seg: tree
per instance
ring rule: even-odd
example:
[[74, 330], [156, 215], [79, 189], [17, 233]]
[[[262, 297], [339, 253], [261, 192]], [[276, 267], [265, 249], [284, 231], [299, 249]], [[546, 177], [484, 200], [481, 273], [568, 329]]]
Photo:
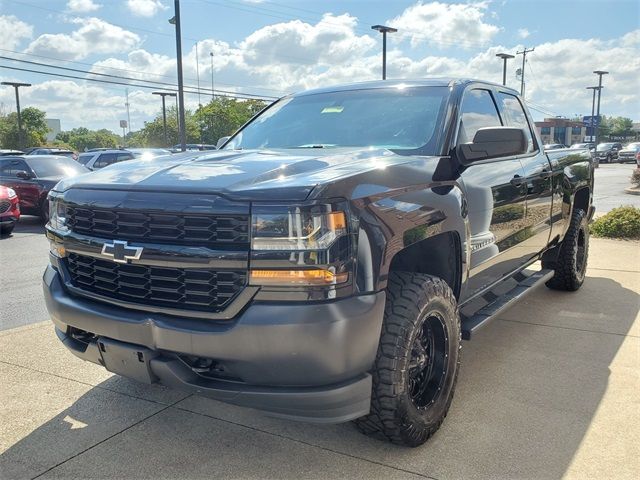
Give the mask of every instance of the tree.
[[77, 151], [84, 151], [93, 148], [116, 148], [120, 140], [118, 135], [106, 129], [95, 130], [90, 130], [84, 127], [80, 127], [67, 131], [60, 132], [56, 137], [56, 143], [63, 143]]
[[[165, 144], [164, 137], [163, 118], [161, 112], [152, 122], [146, 122], [143, 128], [137, 132], [132, 133], [128, 142], [129, 146], [148, 147], [167, 147], [179, 143], [179, 138], [178, 134], [176, 108], [173, 106], [167, 109], [167, 144]], [[187, 110], [185, 113], [186, 133], [187, 143], [200, 143], [200, 135], [198, 126], [191, 111]]]
[[[34, 107], [27, 107], [21, 111], [21, 116], [24, 139], [24, 148], [42, 145], [46, 142], [46, 136], [49, 130], [45, 120], [46, 113]], [[20, 145], [18, 131], [17, 113], [13, 112], [5, 116], [0, 118], [0, 144], [3, 148], [18, 149]]]
[[239, 128], [267, 105], [265, 102], [257, 100], [239, 100], [234, 98], [224, 97], [220, 97], [199, 108], [195, 114], [195, 118], [198, 126], [202, 132], [203, 143], [212, 144], [216, 144], [219, 138], [233, 134]]

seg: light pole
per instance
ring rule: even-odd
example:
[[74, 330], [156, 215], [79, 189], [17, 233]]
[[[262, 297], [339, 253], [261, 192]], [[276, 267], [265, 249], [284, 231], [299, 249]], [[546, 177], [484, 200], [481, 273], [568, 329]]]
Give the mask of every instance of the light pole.
[[382, 33], [383, 37], [382, 68], [382, 79], [385, 80], [386, 78], [386, 41], [387, 33], [394, 33], [398, 31], [396, 28], [380, 25], [375, 25], [370, 28], [378, 31], [378, 32]]
[[503, 59], [503, 80], [502, 82], [503, 86], [506, 86], [506, 80], [507, 64], [507, 60], [515, 58], [515, 57], [516, 56], [505, 53], [497, 53], [496, 56]]
[[599, 76], [598, 90], [597, 111], [596, 116], [598, 120], [595, 131], [595, 142], [596, 150], [598, 143], [599, 137], [600, 115], [601, 89], [602, 90], [602, 76], [607, 74], [610, 72], [599, 70], [592, 72]]
[[522, 54], [523, 56], [522, 60], [521, 81], [521, 87], [520, 92], [522, 97], [524, 98], [525, 80], [525, 65], [526, 57], [527, 53], [533, 52], [536, 48], [528, 49], [525, 47], [523, 51], [515, 53], [518, 55]]
[[595, 122], [594, 118], [595, 112], [595, 105], [596, 91], [600, 91], [601, 87], [595, 86], [591, 87], [586, 87], [587, 90], [593, 90], [592, 101], [591, 119], [590, 124], [591, 129], [590, 136], [590, 141], [595, 142]]
[[2, 85], [13, 86], [15, 90], [16, 104], [17, 117], [18, 127], [18, 149], [21, 150], [23, 149], [23, 138], [22, 129], [21, 112], [19, 98], [19, 87], [29, 87], [32, 85], [27, 83], [11, 82], [1, 82]]
[[214, 81], [214, 74], [213, 63], [214, 53], [210, 51], [210, 56], [211, 76], [211, 83], [212, 97], [212, 101], [215, 101]]
[[152, 92], [153, 95], [158, 95], [162, 97], [162, 107], [163, 117], [164, 139], [164, 146], [168, 146], [167, 129], [166, 110], [165, 97], [168, 96], [172, 97], [176, 97], [176, 93], [160, 92]]
[[181, 146], [181, 151], [186, 151], [186, 128], [185, 121], [184, 100], [183, 77], [182, 59], [181, 38], [180, 7], [180, 0], [174, 0], [174, 17], [169, 20], [169, 23], [175, 25], [176, 41], [177, 70], [178, 84], [178, 99], [179, 135], [179, 139]]

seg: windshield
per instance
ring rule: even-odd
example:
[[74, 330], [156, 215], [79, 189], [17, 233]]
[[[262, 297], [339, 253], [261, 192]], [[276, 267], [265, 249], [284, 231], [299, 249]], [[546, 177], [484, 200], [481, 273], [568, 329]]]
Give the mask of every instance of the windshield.
[[37, 177], [64, 177], [78, 175], [90, 171], [78, 163], [78, 162], [67, 157], [58, 157], [54, 158], [50, 157], [36, 158], [38, 157], [29, 158], [28, 163], [35, 173]]
[[606, 143], [602, 144], [599, 144], [597, 147], [597, 151], [605, 151], [610, 149], [615, 145], [612, 143]]
[[228, 142], [224, 149], [249, 149], [272, 148], [291, 149], [302, 148], [367, 147], [386, 148], [406, 153], [434, 154], [437, 140], [436, 129], [442, 115], [448, 94], [448, 87], [410, 87], [406, 88], [372, 89], [331, 92], [283, 98], [267, 109]]

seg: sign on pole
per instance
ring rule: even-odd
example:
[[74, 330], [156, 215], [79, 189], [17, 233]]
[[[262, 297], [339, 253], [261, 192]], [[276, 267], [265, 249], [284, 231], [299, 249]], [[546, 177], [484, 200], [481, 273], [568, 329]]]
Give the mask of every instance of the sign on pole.
[[598, 116], [583, 116], [583, 126], [587, 128], [593, 128], [599, 126], [600, 121], [600, 117]]
[[123, 129], [127, 128], [127, 120], [120, 120], [120, 128], [124, 128]]

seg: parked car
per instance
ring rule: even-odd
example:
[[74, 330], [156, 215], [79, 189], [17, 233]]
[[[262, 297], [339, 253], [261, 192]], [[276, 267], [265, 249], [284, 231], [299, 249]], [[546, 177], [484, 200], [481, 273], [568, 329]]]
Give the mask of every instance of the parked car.
[[78, 162], [90, 170], [97, 170], [119, 162], [130, 160], [135, 158], [134, 154], [126, 150], [112, 149], [108, 150], [100, 150], [92, 152], [86, 152], [81, 154], [78, 158]]
[[18, 150], [6, 149], [0, 149], [0, 156], [11, 156], [22, 155], [25, 153], [23, 152]]
[[574, 149], [586, 149], [591, 150], [595, 148], [595, 144], [593, 143], [574, 143], [576, 144], [572, 144], [569, 148]]
[[43, 147], [36, 147], [38, 148], [29, 149], [29, 152], [25, 155], [48, 155], [65, 156], [74, 159], [74, 160], [78, 158], [78, 155], [74, 152], [70, 150], [57, 148]]
[[167, 155], [171, 155], [172, 153], [169, 149], [153, 148], [128, 148], [127, 151], [131, 152], [134, 156], [136, 158], [147, 160], [155, 158], [159, 156]]
[[20, 217], [20, 212], [19, 199], [14, 189], [1, 185], [0, 186], [0, 233], [5, 234], [11, 234]]
[[617, 158], [620, 163], [625, 163], [629, 162], [632, 163], [636, 162], [636, 158], [640, 152], [640, 142], [635, 142], [627, 145], [625, 147], [618, 151], [618, 154]]
[[519, 92], [493, 83], [471, 80], [436, 79], [417, 81], [379, 81], [320, 89], [284, 97], [263, 111], [231, 137], [222, 150], [160, 157], [157, 162], [129, 161], [89, 175], [63, 181], [50, 194], [52, 217], [46, 228], [52, 254], [43, 278], [45, 302], [61, 342], [77, 357], [100, 365], [117, 374], [148, 383], [159, 383], [292, 419], [336, 423], [355, 419], [362, 432], [406, 446], [420, 446], [440, 427], [451, 404], [459, 372], [461, 343], [541, 283], [555, 290], [578, 291], [585, 279], [589, 242], [588, 223], [592, 217], [593, 167], [589, 151], [559, 150], [545, 152]]
[[622, 149], [621, 143], [609, 142], [597, 144], [596, 152], [596, 156], [600, 164], [601, 163], [612, 163], [615, 159], [617, 161], [618, 151]]
[[49, 216], [47, 196], [49, 192], [61, 179], [76, 176], [83, 173], [88, 173], [87, 169], [74, 160], [64, 156], [29, 155], [18, 157], [0, 157], [0, 184], [12, 188], [17, 194], [20, 200], [20, 206], [23, 214], [40, 216], [43, 220], [47, 220]]
[[[215, 150], [218, 148], [214, 145], [202, 144], [186, 144], [186, 151], [198, 151], [211, 150]], [[170, 151], [174, 153], [181, 151], [181, 144], [177, 144], [171, 147]]]
[[562, 149], [567, 148], [567, 146], [563, 144], [548, 144], [544, 145], [544, 150], [549, 150]]

